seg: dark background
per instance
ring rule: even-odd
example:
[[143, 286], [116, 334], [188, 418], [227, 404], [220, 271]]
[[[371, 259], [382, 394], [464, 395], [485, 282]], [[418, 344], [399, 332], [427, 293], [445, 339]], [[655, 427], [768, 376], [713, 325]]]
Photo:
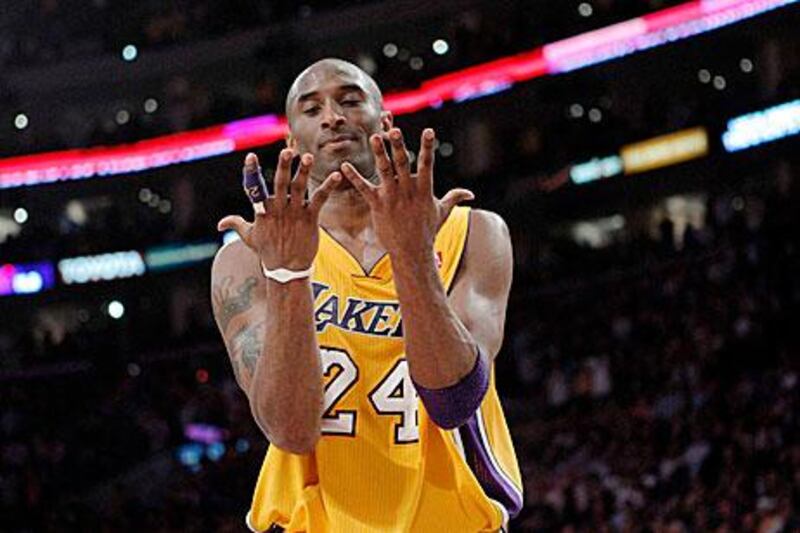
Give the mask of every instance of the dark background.
[[[728, 118], [800, 98], [800, 9], [790, 6], [729, 27], [577, 72], [522, 83], [498, 95], [400, 117], [396, 123], [415, 139], [424, 126], [435, 127], [441, 143], [437, 161], [437, 188], [468, 187], [477, 193], [474, 205], [501, 213], [510, 225], [515, 253], [515, 275], [504, 346], [497, 363], [498, 383], [524, 477], [526, 504], [512, 531], [550, 531], [797, 531], [800, 524], [800, 442], [798, 438], [798, 142], [792, 138], [734, 154], [726, 153], [719, 140]], [[0, 531], [240, 531], [266, 445], [235, 382], [210, 312], [209, 260], [190, 267], [123, 280], [58, 287], [40, 294], [0, 297]], [[386, 92], [416, 87], [426, 79], [678, 4], [671, 1], [591, 0], [591, 17], [574, 1], [359, 2], [28, 0], [3, 3], [0, 14], [0, 157], [133, 141], [282, 110], [284, 96], [294, 76], [313, 60], [332, 55], [354, 61], [371, 73]], [[249, 209], [237, 183], [242, 153], [129, 175], [0, 191], [0, 265], [220, 239], [214, 228], [219, 217]], [[706, 126], [712, 142], [709, 157], [661, 170], [576, 186], [566, 178], [572, 164], [616, 153], [622, 145], [695, 126]], [[221, 430], [213, 445], [193, 443], [185, 431], [197, 423]], [[277, 159], [278, 144], [257, 150], [265, 167]], [[448, 41], [449, 53], [437, 56], [430, 46], [436, 38]], [[122, 61], [121, 52], [128, 43], [138, 47], [135, 61]], [[123, 303], [125, 314], [116, 320], [108, 313], [110, 301]], [[20, 113], [29, 119], [24, 130], [14, 126]], [[387, 58], [385, 44], [396, 44], [398, 55]], [[20, 207], [29, 215], [22, 225], [14, 219]], [[155, 99], [158, 109], [145, 111], [145, 100]], [[713, 80], [699, 80], [703, 68]]]

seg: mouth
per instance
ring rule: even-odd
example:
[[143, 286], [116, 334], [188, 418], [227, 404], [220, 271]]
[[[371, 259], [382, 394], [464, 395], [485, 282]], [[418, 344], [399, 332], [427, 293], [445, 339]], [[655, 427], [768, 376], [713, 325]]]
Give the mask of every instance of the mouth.
[[345, 148], [351, 143], [356, 142], [357, 138], [354, 134], [342, 134], [331, 138], [323, 142], [320, 146], [322, 148], [328, 148], [332, 150], [336, 150], [340, 149]]

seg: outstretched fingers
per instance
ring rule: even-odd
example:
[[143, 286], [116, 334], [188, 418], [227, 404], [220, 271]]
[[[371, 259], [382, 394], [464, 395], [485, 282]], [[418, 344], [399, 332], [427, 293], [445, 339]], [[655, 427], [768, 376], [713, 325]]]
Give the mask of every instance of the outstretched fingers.
[[394, 174], [394, 168], [392, 162], [387, 153], [383, 137], [378, 134], [374, 134], [370, 138], [371, 149], [375, 158], [376, 170], [381, 180], [381, 185], [392, 191], [396, 186], [396, 180]]
[[264, 212], [268, 194], [267, 188], [256, 153], [247, 153], [243, 169], [243, 178], [242, 185], [245, 192], [253, 206], [256, 212]]
[[404, 143], [402, 132], [399, 128], [392, 128], [389, 133], [390, 142], [395, 171], [397, 176], [399, 187], [404, 190], [410, 190], [412, 186], [410, 167], [410, 159]]
[[433, 169], [435, 158], [435, 134], [434, 130], [430, 128], [426, 128], [422, 133], [420, 150], [417, 163], [417, 176], [419, 180], [419, 186], [426, 190], [433, 191]]
[[288, 188], [291, 181], [291, 165], [295, 155], [293, 149], [287, 148], [280, 152], [278, 165], [275, 173], [274, 186], [274, 196], [269, 205], [279, 212], [286, 208], [287, 200]]
[[301, 156], [300, 164], [295, 177], [290, 186], [290, 195], [289, 202], [293, 209], [297, 210], [303, 208], [305, 204], [305, 195], [312, 165], [314, 160], [313, 155], [306, 153]]
[[342, 172], [345, 177], [371, 206], [377, 198], [377, 192], [378, 188], [363, 177], [353, 165], [348, 162], [346, 162], [341, 165]]
[[310, 199], [308, 209], [316, 215], [328, 199], [331, 193], [343, 178], [340, 172], [332, 172], [313, 193]]

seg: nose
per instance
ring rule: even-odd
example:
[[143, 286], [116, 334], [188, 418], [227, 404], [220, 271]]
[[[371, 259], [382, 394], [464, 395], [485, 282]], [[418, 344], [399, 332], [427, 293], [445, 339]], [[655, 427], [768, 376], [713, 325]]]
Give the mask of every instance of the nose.
[[323, 106], [322, 115], [322, 121], [321, 125], [323, 129], [335, 129], [342, 125], [346, 120], [341, 107], [336, 101], [329, 101]]

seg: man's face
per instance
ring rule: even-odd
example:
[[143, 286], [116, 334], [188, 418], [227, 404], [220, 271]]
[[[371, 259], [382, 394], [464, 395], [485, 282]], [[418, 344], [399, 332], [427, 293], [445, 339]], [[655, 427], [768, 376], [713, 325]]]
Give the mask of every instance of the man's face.
[[382, 111], [379, 100], [380, 96], [373, 84], [356, 70], [352, 72], [347, 69], [324, 65], [304, 74], [297, 84], [296, 89], [290, 97], [287, 110], [294, 147], [299, 153], [312, 153], [315, 158], [311, 178], [319, 184], [332, 172], [340, 169], [341, 164], [346, 161], [352, 164], [366, 177], [371, 178], [375, 173], [375, 161], [369, 146], [369, 136], [384, 131], [384, 122], [391, 121], [390, 115]]

